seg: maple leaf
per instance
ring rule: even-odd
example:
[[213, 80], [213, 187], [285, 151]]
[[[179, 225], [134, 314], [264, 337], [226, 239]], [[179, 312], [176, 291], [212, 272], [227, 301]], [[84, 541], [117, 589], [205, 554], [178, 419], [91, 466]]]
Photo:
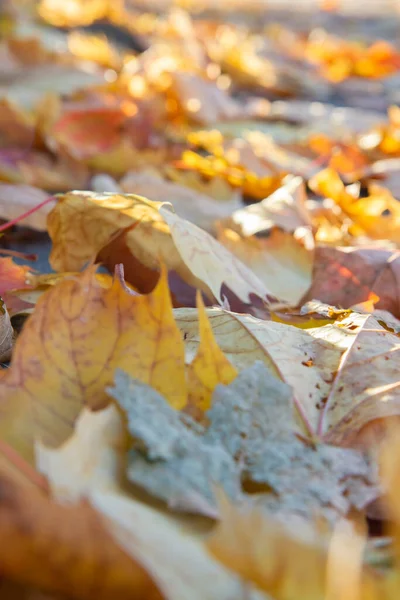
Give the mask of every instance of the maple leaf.
[[188, 383], [189, 387], [188, 396], [188, 408], [196, 408], [203, 412], [210, 407], [212, 394], [217, 384], [229, 384], [235, 379], [238, 373], [220, 349], [215, 340], [212, 329], [208, 320], [200, 293], [198, 291], [197, 296], [197, 303], [199, 319], [199, 323], [200, 341], [197, 354], [189, 366], [188, 371]]
[[[186, 283], [205, 292], [207, 296], [223, 303], [222, 284], [226, 285], [242, 302], [249, 303], [249, 294], [255, 294], [266, 300], [269, 291], [256, 276], [217, 241], [204, 231], [180, 217], [161, 204], [136, 195], [97, 194], [89, 192], [72, 192], [60, 197], [48, 218], [48, 230], [53, 243], [50, 261], [53, 268], [60, 271], [77, 270], [100, 252], [100, 258], [110, 267], [121, 261], [136, 266], [127, 273], [127, 280], [142, 291], [144, 282], [147, 290], [153, 287], [158, 277], [160, 256], [170, 271], [175, 271]], [[85, 239], [85, 244], [76, 245], [76, 239]]]
[[[352, 313], [332, 323], [308, 329], [300, 329], [284, 323], [262, 321], [249, 315], [239, 314], [216, 308], [206, 309], [218, 345], [231, 363], [239, 372], [260, 358], [276, 376], [291, 386], [294, 392], [294, 402], [303, 431], [310, 437], [330, 444], [350, 446], [357, 445], [364, 428], [371, 427], [382, 419], [400, 416], [400, 401], [397, 368], [399, 347], [397, 333], [389, 331], [373, 315]], [[175, 309], [175, 318], [185, 338], [186, 358], [187, 364], [191, 361], [198, 348], [198, 318], [194, 309]]]
[[161, 396], [147, 386], [131, 380], [125, 374], [116, 372], [116, 388], [109, 391], [126, 412], [132, 438], [140, 443], [130, 454], [127, 474], [130, 480], [168, 503], [172, 508], [197, 512], [213, 516], [216, 506], [213, 486], [218, 485], [236, 502], [245, 501], [245, 491], [253, 484], [258, 486], [257, 502], [269, 510], [288, 517], [294, 515], [309, 518], [315, 513], [334, 521], [338, 514], [345, 514], [351, 505], [361, 507], [376, 497], [377, 491], [373, 484], [373, 478], [363, 457], [356, 451], [321, 445], [315, 449], [294, 438], [295, 423], [293, 416], [289, 387], [273, 377], [260, 362], [252, 367], [241, 373], [229, 387], [218, 385], [214, 391], [211, 408], [205, 415], [209, 424], [207, 429], [197, 425], [189, 418], [173, 411]]
[[75, 420], [84, 404], [96, 409], [108, 404], [105, 388], [112, 380], [114, 369], [118, 366], [153, 385], [165, 394], [175, 406], [180, 407], [186, 403], [186, 388], [182, 339], [173, 319], [165, 272], [151, 296], [130, 295], [116, 277], [111, 287], [105, 287], [96, 279], [93, 266], [81, 275], [65, 279], [42, 296], [37, 305], [33, 316], [29, 319], [16, 343], [11, 365], [0, 383], [0, 407], [1, 415], [0, 436], [28, 458], [31, 454], [33, 437], [37, 437], [56, 446], [72, 432]]

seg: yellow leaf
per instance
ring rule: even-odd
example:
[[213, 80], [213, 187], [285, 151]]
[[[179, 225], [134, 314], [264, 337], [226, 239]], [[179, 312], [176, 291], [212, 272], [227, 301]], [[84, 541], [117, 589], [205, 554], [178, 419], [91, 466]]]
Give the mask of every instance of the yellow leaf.
[[296, 600], [301, 589], [301, 597], [311, 600], [320, 600], [324, 599], [326, 555], [321, 544], [308, 543], [302, 539], [301, 534], [296, 526], [296, 536], [291, 534], [284, 526], [268, 519], [263, 513], [254, 510], [242, 513], [231, 505], [225, 498], [221, 499], [219, 523], [207, 544], [211, 554], [217, 558], [229, 569], [240, 574], [246, 580], [252, 582], [278, 600]]
[[158, 278], [160, 256], [170, 271], [174, 271], [188, 284], [223, 302], [222, 285], [226, 285], [242, 302], [249, 303], [249, 296], [253, 293], [266, 300], [268, 295], [272, 295], [257, 276], [209, 234], [172, 212], [167, 206], [133, 194], [94, 193], [77, 191], [58, 196], [58, 201], [48, 218], [48, 230], [53, 243], [50, 259], [51, 266], [58, 271], [77, 271], [101, 251], [101, 258], [108, 266], [123, 262], [131, 268], [128, 281], [141, 291], [151, 290]]
[[104, 281], [99, 282], [93, 267], [86, 270], [82, 275], [65, 279], [42, 296], [17, 341], [11, 367], [0, 381], [0, 436], [27, 458], [31, 458], [33, 438], [38, 437], [50, 445], [57, 445], [72, 433], [76, 418], [84, 404], [95, 410], [109, 403], [106, 388], [112, 383], [115, 369], [119, 368], [155, 388], [176, 408], [182, 408], [187, 402], [183, 342], [174, 320], [165, 271], [155, 289], [148, 297], [129, 293], [115, 277], [112, 286], [104, 287]]
[[41, 0], [38, 9], [39, 15], [50, 24], [59, 27], [69, 27], [90, 25], [93, 21], [107, 17], [110, 5], [109, 0], [69, 0], [61, 3], [57, 0]]
[[196, 355], [188, 369], [189, 389], [189, 394], [188, 403], [191, 408], [207, 411], [210, 407], [212, 394], [216, 385], [221, 384], [228, 385], [237, 376], [238, 372], [226, 357], [219, 347], [216, 341], [204, 307], [200, 292], [197, 292], [197, 303], [200, 337], [200, 343]]

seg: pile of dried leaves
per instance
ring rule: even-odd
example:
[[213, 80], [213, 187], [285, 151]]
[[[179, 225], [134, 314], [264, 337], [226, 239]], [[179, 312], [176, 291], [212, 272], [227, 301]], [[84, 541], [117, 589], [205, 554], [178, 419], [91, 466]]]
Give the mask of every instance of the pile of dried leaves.
[[[400, 340], [400, 139], [398, 18], [352, 19], [335, 12], [336, 2], [324, 3], [307, 18], [260, 8], [260, 3], [213, 4], [92, 0], [4, 1], [0, 24], [0, 216], [3, 220], [0, 268], [0, 600], [107, 599], [229, 600], [273, 598], [277, 600], [395, 600], [400, 594]], [[42, 255], [39, 269], [26, 264], [36, 249]]]

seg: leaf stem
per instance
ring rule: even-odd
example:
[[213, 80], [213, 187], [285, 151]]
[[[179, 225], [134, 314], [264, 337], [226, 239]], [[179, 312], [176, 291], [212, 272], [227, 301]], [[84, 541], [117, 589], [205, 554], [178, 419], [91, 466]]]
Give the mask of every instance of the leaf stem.
[[0, 226], [0, 232], [4, 231], [17, 224], [21, 222], [21, 221], [37, 211], [47, 204], [51, 202], [56, 200], [54, 196], [50, 196], [37, 205], [33, 207], [21, 215], [15, 218]]

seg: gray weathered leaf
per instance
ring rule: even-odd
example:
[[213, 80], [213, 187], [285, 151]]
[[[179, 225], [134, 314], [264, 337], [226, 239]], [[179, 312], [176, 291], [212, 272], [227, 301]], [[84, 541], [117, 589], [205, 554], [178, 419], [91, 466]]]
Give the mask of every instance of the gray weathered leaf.
[[131, 378], [121, 371], [117, 371], [115, 378], [116, 387], [109, 392], [127, 413], [129, 430], [135, 440], [140, 441], [140, 446], [130, 452], [128, 471], [128, 476], [131, 481], [144, 487], [147, 491], [164, 500], [172, 507], [210, 515], [214, 515], [216, 506], [213, 489], [215, 485], [222, 487], [231, 499], [238, 500], [241, 496], [239, 469], [234, 459], [218, 440], [208, 440], [199, 433], [205, 432], [188, 417], [171, 408], [160, 394], [147, 385]]
[[345, 515], [351, 507], [361, 508], [377, 497], [378, 491], [370, 465], [359, 451], [320, 444], [314, 447], [296, 437], [296, 422], [294, 417], [291, 388], [276, 378], [263, 363], [258, 362], [242, 372], [230, 386], [218, 385], [214, 392], [212, 407], [206, 415], [209, 425], [207, 429], [175, 410], [153, 389], [121, 372], [116, 372], [115, 387], [108, 391], [127, 413], [129, 430], [133, 439], [134, 447], [129, 456], [127, 473], [129, 480], [166, 502], [173, 508], [215, 516], [217, 508], [214, 488], [219, 487], [235, 502], [251, 501], [282, 517], [316, 518], [322, 516], [332, 522], [339, 516]]

